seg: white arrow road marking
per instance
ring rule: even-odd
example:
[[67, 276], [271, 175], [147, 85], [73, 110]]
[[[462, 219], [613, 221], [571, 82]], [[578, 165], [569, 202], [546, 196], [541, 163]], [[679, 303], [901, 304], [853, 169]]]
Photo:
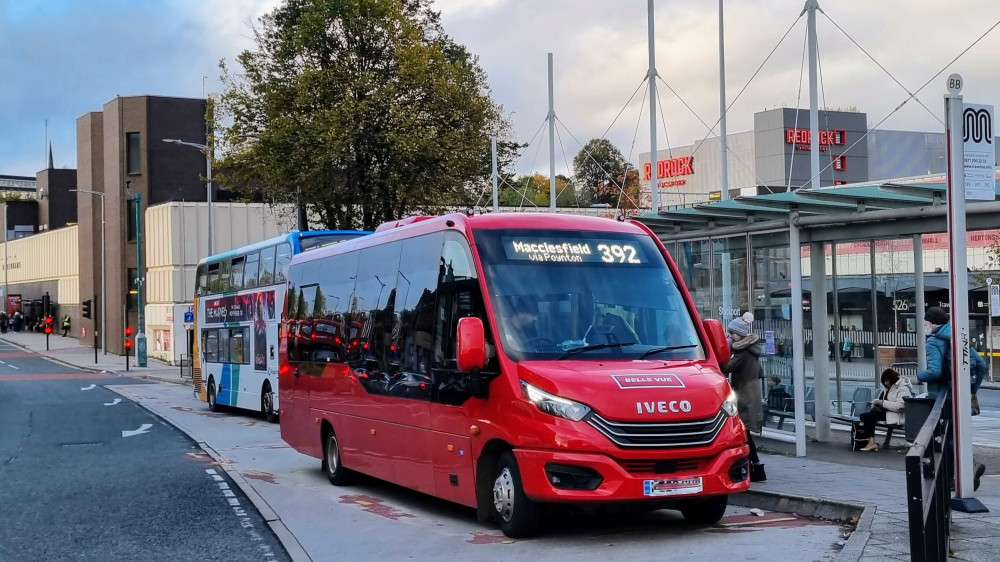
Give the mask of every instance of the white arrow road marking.
[[94, 384], [92, 384], [86, 387], [81, 387], [81, 391], [85, 391], [90, 390], [96, 387], [96, 385]]
[[123, 438], [132, 436], [148, 432], [148, 431], [152, 426], [152, 424], [142, 424], [140, 428], [136, 430], [127, 430], [129, 431], [124, 430], [121, 432]]
[[113, 406], [118, 404], [122, 401], [121, 400], [120, 398], [117, 398], [112, 401], [113, 402], [108, 403], [104, 403], [105, 406]]
[[18, 369], [20, 368], [15, 365], [11, 364], [7, 365], [10, 366], [12, 368], [16, 369], [20, 370]]

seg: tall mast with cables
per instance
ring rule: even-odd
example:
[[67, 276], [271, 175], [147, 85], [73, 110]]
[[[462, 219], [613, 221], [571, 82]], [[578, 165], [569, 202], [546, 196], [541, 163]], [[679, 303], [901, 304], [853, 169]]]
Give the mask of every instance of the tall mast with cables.
[[657, 171], [656, 118], [656, 78], [657, 74], [655, 66], [654, 6], [654, 0], [648, 0], [648, 36], [649, 66], [647, 78], [649, 91], [650, 109], [650, 177], [651, 211], [655, 213], [660, 210], [659, 197], [657, 182]]
[[727, 153], [726, 103], [724, 36], [723, 0], [719, 0], [719, 31], [720, 83], [720, 178], [721, 200], [729, 200], [728, 162]]
[[549, 211], [554, 213], [556, 210], [556, 192], [555, 169], [555, 123], [553, 73], [553, 54], [548, 52], [548, 90], [549, 110], [548, 114], [549, 128], [550, 173], [550, 200]]
[[804, 10], [807, 14], [810, 104], [810, 162], [811, 188], [815, 189], [820, 187], [820, 168], [818, 114], [817, 69], [817, 46], [816, 23], [816, 11], [820, 9], [817, 0], [806, 0]]

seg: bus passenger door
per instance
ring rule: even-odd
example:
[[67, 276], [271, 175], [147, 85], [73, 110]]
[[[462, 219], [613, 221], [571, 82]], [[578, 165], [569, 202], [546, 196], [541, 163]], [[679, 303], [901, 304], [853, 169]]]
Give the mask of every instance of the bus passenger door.
[[473, 464], [472, 444], [470, 434], [471, 421], [464, 404], [469, 399], [463, 380], [467, 380], [467, 375], [454, 370], [435, 369], [433, 375], [436, 394], [435, 400], [431, 405], [431, 449], [433, 454], [434, 482], [436, 493], [439, 497], [472, 507], [476, 505]]

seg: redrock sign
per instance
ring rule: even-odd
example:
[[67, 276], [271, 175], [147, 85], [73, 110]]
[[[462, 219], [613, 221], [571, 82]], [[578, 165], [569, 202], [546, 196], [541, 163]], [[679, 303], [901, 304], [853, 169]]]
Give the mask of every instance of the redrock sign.
[[[846, 131], [842, 130], [819, 130], [819, 145], [844, 145], [846, 142]], [[809, 129], [804, 129], [786, 128], [785, 134], [786, 144], [800, 144], [805, 145], [811, 143], [811, 134]]]
[[[681, 176], [693, 174], [693, 156], [688, 156], [664, 160], [657, 161], [657, 178]], [[644, 164], [644, 179], [649, 180], [651, 171], [650, 163]]]

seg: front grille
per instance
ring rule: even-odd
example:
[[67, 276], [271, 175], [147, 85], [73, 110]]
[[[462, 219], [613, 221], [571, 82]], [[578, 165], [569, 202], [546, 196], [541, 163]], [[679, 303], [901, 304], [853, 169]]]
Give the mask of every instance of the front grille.
[[693, 459], [630, 460], [616, 459], [617, 462], [628, 472], [632, 474], [670, 474], [680, 472], [694, 472], [700, 470], [702, 459], [693, 458]]
[[682, 422], [620, 422], [608, 420], [593, 412], [586, 418], [587, 422], [621, 448], [671, 448], [704, 446], [713, 442], [728, 417], [721, 409], [713, 418]]

